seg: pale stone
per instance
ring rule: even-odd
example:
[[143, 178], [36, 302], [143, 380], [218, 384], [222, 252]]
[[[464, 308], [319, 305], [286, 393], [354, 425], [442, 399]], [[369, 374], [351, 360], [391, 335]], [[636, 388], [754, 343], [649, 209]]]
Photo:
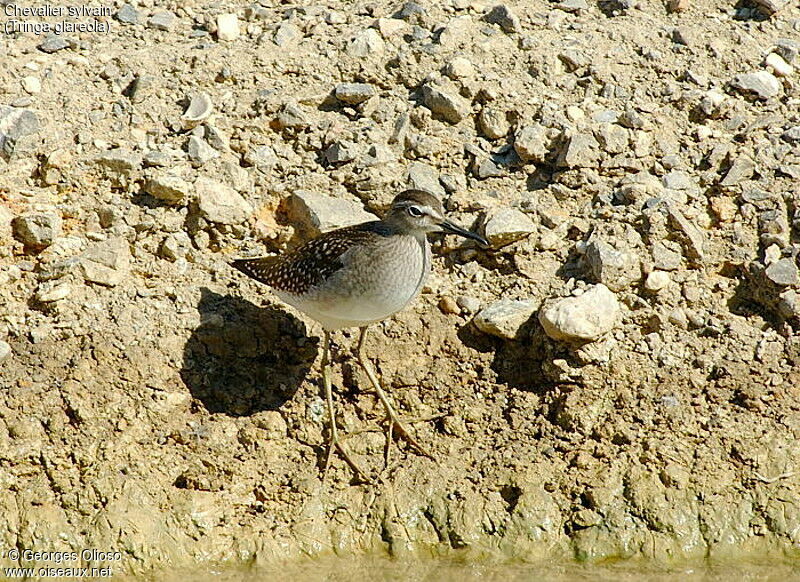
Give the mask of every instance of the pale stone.
[[644, 284], [645, 289], [652, 292], [656, 292], [661, 290], [668, 286], [671, 281], [671, 279], [669, 272], [656, 270], [651, 272], [647, 277]]
[[130, 250], [128, 241], [120, 236], [93, 245], [82, 255], [81, 262], [84, 278], [88, 281], [108, 286], [118, 285], [128, 274], [130, 269]]
[[353, 38], [347, 49], [347, 53], [352, 57], [361, 58], [374, 57], [378, 57], [382, 56], [385, 50], [385, 43], [378, 31], [372, 29], [368, 29], [361, 32]]
[[518, 300], [502, 299], [487, 306], [478, 313], [474, 320], [475, 326], [484, 333], [505, 339], [516, 339], [521, 327], [528, 322], [538, 306], [537, 302], [530, 300]]
[[475, 74], [475, 69], [472, 63], [466, 57], [455, 57], [447, 64], [444, 71], [447, 76], [454, 80], [459, 79], [472, 78]]
[[469, 102], [458, 94], [457, 90], [439, 86], [428, 82], [422, 89], [423, 104], [427, 107], [435, 114], [452, 124], [458, 123], [468, 116], [471, 112], [471, 106]]
[[486, 222], [484, 228], [485, 237], [493, 248], [498, 248], [511, 243], [527, 236], [536, 231], [536, 226], [532, 219], [525, 213], [515, 208], [505, 208], [493, 214]]
[[556, 340], [574, 340], [593, 341], [598, 339], [613, 329], [618, 321], [620, 313], [620, 306], [615, 294], [602, 284], [597, 284], [576, 297], [570, 297], [558, 300], [540, 311], [539, 320], [548, 336]]
[[779, 95], [782, 91], [782, 86], [779, 80], [773, 74], [766, 71], [760, 71], [756, 72], [738, 75], [732, 82], [733, 86], [741, 91], [754, 94], [760, 99], [765, 100]]
[[54, 302], [64, 299], [71, 293], [72, 287], [68, 283], [56, 284], [54, 285], [49, 282], [41, 284], [35, 296], [38, 301], [43, 303]]
[[217, 38], [221, 41], [232, 41], [237, 39], [240, 35], [240, 27], [238, 17], [235, 13], [225, 13], [217, 16]]
[[781, 77], [786, 77], [792, 75], [795, 69], [778, 54], [773, 52], [768, 55], [765, 60], [765, 64], [772, 69], [775, 75]]
[[167, 174], [168, 175], [155, 175], [146, 181], [144, 187], [144, 191], [156, 198], [172, 205], [179, 205], [186, 202], [191, 195], [192, 191], [192, 185], [187, 182], [181, 177]]
[[41, 90], [41, 81], [37, 77], [31, 76], [27, 76], [22, 79], [22, 86], [25, 91], [30, 94], [38, 94]]
[[223, 224], [238, 224], [244, 222], [253, 212], [252, 206], [234, 189], [222, 183], [202, 175], [195, 181], [195, 189], [197, 196], [200, 215], [208, 221]]
[[310, 235], [315, 236], [322, 232], [370, 221], [377, 220], [376, 216], [368, 212], [357, 202], [333, 197], [309, 191], [297, 190], [287, 201], [286, 206], [287, 214], [292, 223], [307, 230]]

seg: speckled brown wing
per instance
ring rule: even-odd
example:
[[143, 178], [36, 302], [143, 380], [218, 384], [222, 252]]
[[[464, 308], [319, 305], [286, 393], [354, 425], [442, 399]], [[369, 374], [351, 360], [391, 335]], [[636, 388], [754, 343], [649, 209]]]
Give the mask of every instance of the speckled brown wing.
[[247, 259], [238, 259], [231, 262], [232, 266], [254, 279], [268, 285], [277, 290], [300, 295], [322, 283], [336, 272], [345, 266], [342, 255], [355, 244], [363, 244], [373, 237], [388, 236], [392, 233], [389, 227], [380, 221], [374, 221], [325, 233], [292, 251], [282, 256]]

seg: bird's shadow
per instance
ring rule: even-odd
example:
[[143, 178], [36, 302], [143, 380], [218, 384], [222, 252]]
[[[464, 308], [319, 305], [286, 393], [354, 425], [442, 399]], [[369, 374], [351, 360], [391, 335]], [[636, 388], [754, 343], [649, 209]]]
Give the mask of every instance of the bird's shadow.
[[264, 410], [276, 410], [292, 397], [310, 370], [318, 350], [317, 340], [307, 337], [305, 323], [277, 307], [260, 307], [239, 297], [218, 294], [204, 287], [197, 306], [200, 316], [200, 324], [192, 333], [184, 348], [181, 378], [195, 399], [210, 412], [239, 416], [249, 415]]

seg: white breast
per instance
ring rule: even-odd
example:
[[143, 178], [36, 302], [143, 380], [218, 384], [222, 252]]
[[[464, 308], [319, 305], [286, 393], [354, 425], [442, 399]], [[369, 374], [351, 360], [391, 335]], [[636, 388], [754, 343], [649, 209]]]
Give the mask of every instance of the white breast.
[[329, 278], [324, 283], [302, 295], [276, 292], [281, 299], [319, 322], [327, 329], [364, 326], [387, 318], [402, 309], [418, 295], [430, 270], [431, 254], [427, 239], [408, 235], [396, 235], [379, 241], [373, 245], [356, 247], [341, 256], [345, 266]]

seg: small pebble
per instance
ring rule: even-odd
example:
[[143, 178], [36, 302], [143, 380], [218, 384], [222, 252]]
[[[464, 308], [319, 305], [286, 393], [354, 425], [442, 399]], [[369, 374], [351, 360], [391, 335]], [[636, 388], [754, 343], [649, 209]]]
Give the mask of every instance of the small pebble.
[[468, 314], [475, 313], [481, 309], [482, 303], [479, 299], [469, 296], [462, 296], [457, 296], [456, 301], [457, 305], [461, 308], [462, 312]]
[[680, 12], [684, 12], [688, 9], [690, 5], [689, 0], [669, 0], [668, 5], [668, 10], [673, 13]]
[[489, 13], [485, 16], [485, 20], [488, 22], [499, 25], [504, 32], [509, 33], [520, 32], [522, 29], [520, 20], [514, 12], [507, 6], [502, 4], [493, 7]]
[[172, 29], [177, 18], [175, 14], [169, 11], [161, 11], [152, 15], [148, 21], [148, 26], [157, 30], [168, 31]]
[[37, 46], [41, 51], [49, 54], [68, 48], [70, 45], [69, 41], [59, 36], [50, 36]]
[[484, 228], [485, 237], [493, 248], [499, 248], [528, 236], [536, 231], [536, 225], [528, 215], [521, 211], [515, 208], [504, 208], [492, 214], [486, 221]]
[[43, 303], [54, 302], [64, 299], [71, 293], [72, 289], [68, 283], [64, 283], [57, 285], [50, 285], [45, 283], [37, 290], [36, 297], [37, 300]]
[[12, 354], [12, 350], [10, 345], [6, 341], [0, 340], [0, 363], [5, 362]]
[[490, 304], [481, 310], [474, 319], [475, 326], [484, 333], [505, 339], [512, 340], [517, 339], [523, 327], [531, 318], [539, 305], [535, 300], [520, 300], [502, 299]]
[[41, 81], [37, 77], [31, 76], [27, 76], [22, 79], [22, 86], [25, 91], [30, 94], [38, 94], [41, 90]]
[[189, 157], [193, 164], [194, 165], [199, 167], [213, 159], [219, 157], [219, 153], [215, 150], [204, 140], [196, 136], [191, 136], [188, 143], [187, 149]]
[[456, 301], [452, 297], [448, 296], [443, 296], [439, 303], [439, 307], [442, 312], [446, 314], [460, 314], [460, 309]]
[[671, 278], [668, 272], [656, 270], [650, 273], [647, 277], [644, 284], [645, 289], [652, 292], [656, 292], [668, 286], [671, 281]]
[[329, 24], [343, 24], [347, 22], [347, 18], [345, 14], [341, 12], [335, 11], [331, 11], [326, 14], [325, 18], [325, 22]]
[[341, 83], [335, 87], [334, 92], [335, 97], [341, 102], [352, 105], [357, 105], [367, 100], [375, 94], [375, 90], [372, 85], [361, 83]]
[[217, 38], [221, 41], [232, 41], [237, 39], [240, 35], [240, 30], [239, 21], [237, 15], [233, 13], [225, 13], [217, 16]]
[[738, 75], [731, 83], [734, 87], [745, 93], [753, 94], [763, 100], [767, 100], [778, 95], [782, 92], [782, 86], [779, 80], [771, 73], [767, 71], [757, 71], [757, 72]]
[[454, 57], [445, 67], [444, 73], [453, 80], [459, 79], [472, 78], [475, 74], [475, 69], [472, 63], [467, 59], [463, 57]]
[[765, 64], [770, 67], [775, 75], [779, 77], [786, 77], [792, 75], [794, 71], [793, 67], [788, 63], [779, 55], [773, 52], [768, 55], [765, 60]]
[[120, 22], [126, 24], [138, 24], [138, 13], [134, 6], [126, 3], [122, 5], [115, 15], [115, 18]]

